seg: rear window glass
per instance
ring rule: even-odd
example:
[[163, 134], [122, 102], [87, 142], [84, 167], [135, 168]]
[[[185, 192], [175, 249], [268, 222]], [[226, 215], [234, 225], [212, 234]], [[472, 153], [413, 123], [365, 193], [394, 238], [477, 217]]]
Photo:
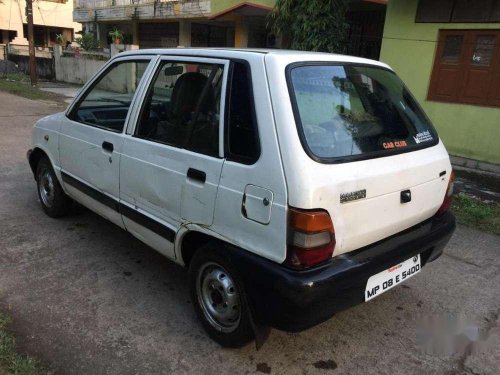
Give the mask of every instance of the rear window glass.
[[295, 103], [295, 114], [303, 144], [310, 155], [318, 159], [326, 161], [349, 157], [356, 158], [365, 158], [381, 156], [391, 153], [408, 151], [436, 144], [438, 140], [437, 136], [430, 122], [411, 94], [399, 78], [391, 71], [376, 67], [349, 65], [305, 65], [292, 68], [289, 72], [289, 84], [291, 85], [292, 99]]

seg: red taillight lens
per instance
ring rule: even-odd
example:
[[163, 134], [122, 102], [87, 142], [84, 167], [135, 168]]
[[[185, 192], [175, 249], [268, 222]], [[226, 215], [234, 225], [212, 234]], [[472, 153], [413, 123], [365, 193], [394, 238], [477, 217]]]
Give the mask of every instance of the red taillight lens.
[[310, 267], [320, 263], [328, 259], [332, 256], [335, 246], [335, 236], [333, 224], [329, 214], [325, 211], [320, 210], [308, 211], [289, 208], [289, 235], [287, 251], [287, 257], [284, 263], [292, 268], [298, 269], [302, 269]]
[[454, 184], [455, 180], [455, 174], [452, 170], [445, 197], [442, 204], [437, 213], [439, 215], [440, 215], [448, 211], [451, 206], [453, 197]]

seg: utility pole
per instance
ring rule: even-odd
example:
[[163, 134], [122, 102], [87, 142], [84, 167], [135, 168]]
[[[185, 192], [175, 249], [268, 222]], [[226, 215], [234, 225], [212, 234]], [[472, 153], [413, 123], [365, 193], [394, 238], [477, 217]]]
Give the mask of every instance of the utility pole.
[[29, 54], [29, 61], [31, 85], [36, 87], [37, 83], [36, 60], [35, 52], [34, 39], [33, 12], [32, 1], [34, 0], [26, 0], [26, 8], [28, 27]]

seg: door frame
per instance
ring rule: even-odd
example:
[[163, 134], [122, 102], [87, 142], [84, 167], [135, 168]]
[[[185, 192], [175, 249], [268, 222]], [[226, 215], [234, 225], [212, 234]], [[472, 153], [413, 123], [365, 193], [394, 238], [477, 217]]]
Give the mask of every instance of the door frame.
[[76, 106], [80, 104], [82, 100], [95, 85], [101, 77], [109, 71], [115, 64], [130, 61], [135, 61], [148, 60], [150, 61], [134, 94], [121, 132], [115, 132], [118, 133], [124, 134], [129, 125], [130, 118], [135, 108], [137, 102], [140, 98], [140, 94], [145, 84], [148, 80], [152, 70], [156, 66], [159, 56], [155, 55], [148, 55], [131, 55], [122, 57], [118, 57], [111, 59], [98, 70], [86, 83], [79, 91], [74, 99], [64, 113], [67, 120], [71, 122], [76, 122], [83, 125], [92, 126], [88, 124], [72, 120], [69, 116]]
[[[147, 78], [145, 72], [145, 79], [141, 82], [141, 86], [140, 94], [138, 89], [134, 98], [134, 107], [129, 113], [130, 117], [127, 118], [125, 135], [134, 138], [139, 138], [134, 135], [136, 130], [142, 106], [148, 91], [151, 86], [160, 66], [164, 61], [183, 62], [189, 62], [201, 64], [217, 64], [223, 66], [224, 71], [221, 91], [219, 129], [219, 158], [224, 158], [224, 128], [226, 120], [227, 90], [231, 60], [222, 58], [199, 57], [183, 55], [158, 55], [155, 63], [151, 65], [151, 69], [148, 73]], [[157, 144], [159, 143], [143, 139], [143, 141]], [[165, 147], [177, 147], [165, 145]], [[195, 153], [197, 152], [186, 150], [184, 150]], [[203, 156], [211, 157], [208, 154]]]

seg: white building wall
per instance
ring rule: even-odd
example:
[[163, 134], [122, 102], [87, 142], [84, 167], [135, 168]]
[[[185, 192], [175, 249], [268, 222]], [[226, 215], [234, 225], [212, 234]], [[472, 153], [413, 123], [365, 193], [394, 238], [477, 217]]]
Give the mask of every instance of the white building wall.
[[[57, 27], [74, 29], [74, 33], [81, 30], [81, 24], [73, 21], [73, 0], [67, 0], [66, 3], [59, 3], [48, 1], [38, 0], [40, 1], [33, 1], [33, 13], [35, 25]], [[11, 43], [27, 45], [29, 40], [23, 37], [23, 23], [27, 23], [26, 14], [26, 0], [2, 0], [0, 3], [0, 30], [13, 30], [17, 31], [17, 36]]]

